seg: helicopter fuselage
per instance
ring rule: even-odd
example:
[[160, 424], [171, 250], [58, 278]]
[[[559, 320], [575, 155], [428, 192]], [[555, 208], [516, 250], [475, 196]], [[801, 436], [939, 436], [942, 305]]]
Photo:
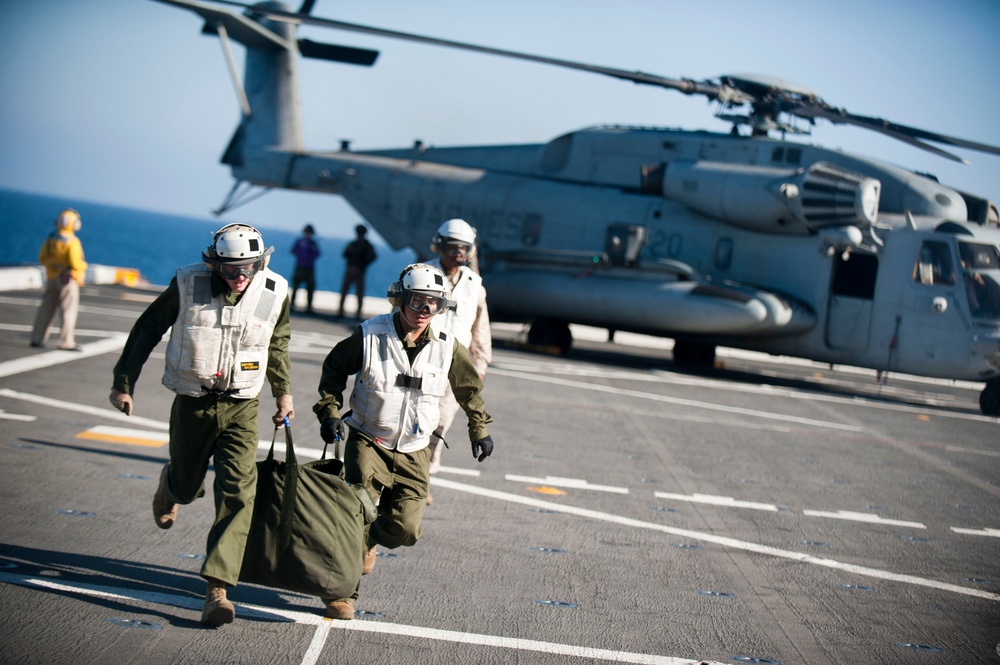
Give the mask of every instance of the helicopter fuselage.
[[[836, 151], [777, 140], [674, 130], [595, 128], [569, 134], [544, 145], [321, 153], [267, 154], [275, 179], [259, 172], [260, 159], [249, 160], [255, 170], [234, 166], [235, 177], [259, 184], [343, 195], [396, 249], [407, 246], [426, 257], [426, 241], [444, 218], [463, 217], [479, 230], [480, 262], [495, 318], [573, 322], [758, 350], [828, 362], [955, 379], [984, 380], [1000, 375], [1000, 313], [974, 318], [960, 282], [929, 287], [911, 278], [922, 243], [931, 238], [947, 245], [955, 258], [962, 237], [1000, 246], [997, 228], [967, 218], [992, 212], [988, 202], [963, 194], [922, 175]], [[837, 177], [810, 184], [809, 173], [821, 172], [820, 164]], [[963, 220], [950, 232], [934, 231], [945, 220]], [[825, 197], [803, 213], [801, 199]], [[802, 190], [790, 198], [788, 186]]]

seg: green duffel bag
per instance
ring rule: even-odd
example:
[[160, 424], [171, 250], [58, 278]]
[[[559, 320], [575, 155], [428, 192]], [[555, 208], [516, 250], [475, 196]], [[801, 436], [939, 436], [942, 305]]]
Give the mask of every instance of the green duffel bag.
[[364, 527], [375, 519], [376, 509], [367, 491], [361, 485], [350, 485], [342, 478], [343, 464], [339, 458], [339, 440], [334, 458], [324, 459], [304, 464], [297, 464], [290, 429], [286, 419], [284, 429], [286, 453], [284, 462], [274, 459], [274, 446], [277, 430], [266, 459], [257, 463], [258, 479], [251, 525], [239, 579], [244, 582], [263, 585], [330, 599], [348, 598], [353, 594], [361, 577], [364, 553]]

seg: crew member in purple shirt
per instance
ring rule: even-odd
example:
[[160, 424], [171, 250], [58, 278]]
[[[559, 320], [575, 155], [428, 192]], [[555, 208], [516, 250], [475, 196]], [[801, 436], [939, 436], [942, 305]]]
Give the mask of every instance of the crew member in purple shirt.
[[294, 310], [298, 287], [304, 283], [307, 295], [307, 302], [306, 313], [313, 314], [313, 297], [315, 289], [315, 261], [320, 255], [319, 246], [313, 238], [315, 232], [312, 224], [307, 224], [304, 228], [302, 237], [295, 242], [291, 251], [296, 258], [296, 263], [291, 283], [292, 288], [291, 303], [291, 309]]

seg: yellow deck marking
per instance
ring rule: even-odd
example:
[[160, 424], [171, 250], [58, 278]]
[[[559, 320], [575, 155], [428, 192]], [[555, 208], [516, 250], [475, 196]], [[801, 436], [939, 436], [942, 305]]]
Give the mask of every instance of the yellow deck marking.
[[96, 426], [77, 434], [76, 438], [151, 447], [159, 447], [165, 445], [168, 441], [168, 433], [109, 426]]
[[552, 487], [528, 487], [526, 490], [543, 494], [554, 495], [566, 495], [568, 492]]

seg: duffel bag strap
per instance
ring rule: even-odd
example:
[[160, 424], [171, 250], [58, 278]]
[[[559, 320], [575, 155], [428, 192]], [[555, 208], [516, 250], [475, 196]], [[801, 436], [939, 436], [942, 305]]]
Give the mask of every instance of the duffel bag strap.
[[284, 480], [285, 486], [282, 501], [280, 524], [279, 542], [282, 548], [287, 547], [290, 541], [297, 491], [298, 472], [299, 468], [296, 460], [289, 421], [286, 416], [283, 422], [286, 447], [285, 468]]
[[275, 427], [270, 448], [266, 460], [269, 462], [273, 460], [274, 456], [274, 448], [276, 440], [277, 433], [279, 428]]
[[[286, 416], [283, 421], [286, 450], [285, 460], [286, 464], [297, 465], [297, 460], [295, 455], [290, 425], [288, 417]], [[276, 427], [275, 436], [277, 432], [277, 428]]]

